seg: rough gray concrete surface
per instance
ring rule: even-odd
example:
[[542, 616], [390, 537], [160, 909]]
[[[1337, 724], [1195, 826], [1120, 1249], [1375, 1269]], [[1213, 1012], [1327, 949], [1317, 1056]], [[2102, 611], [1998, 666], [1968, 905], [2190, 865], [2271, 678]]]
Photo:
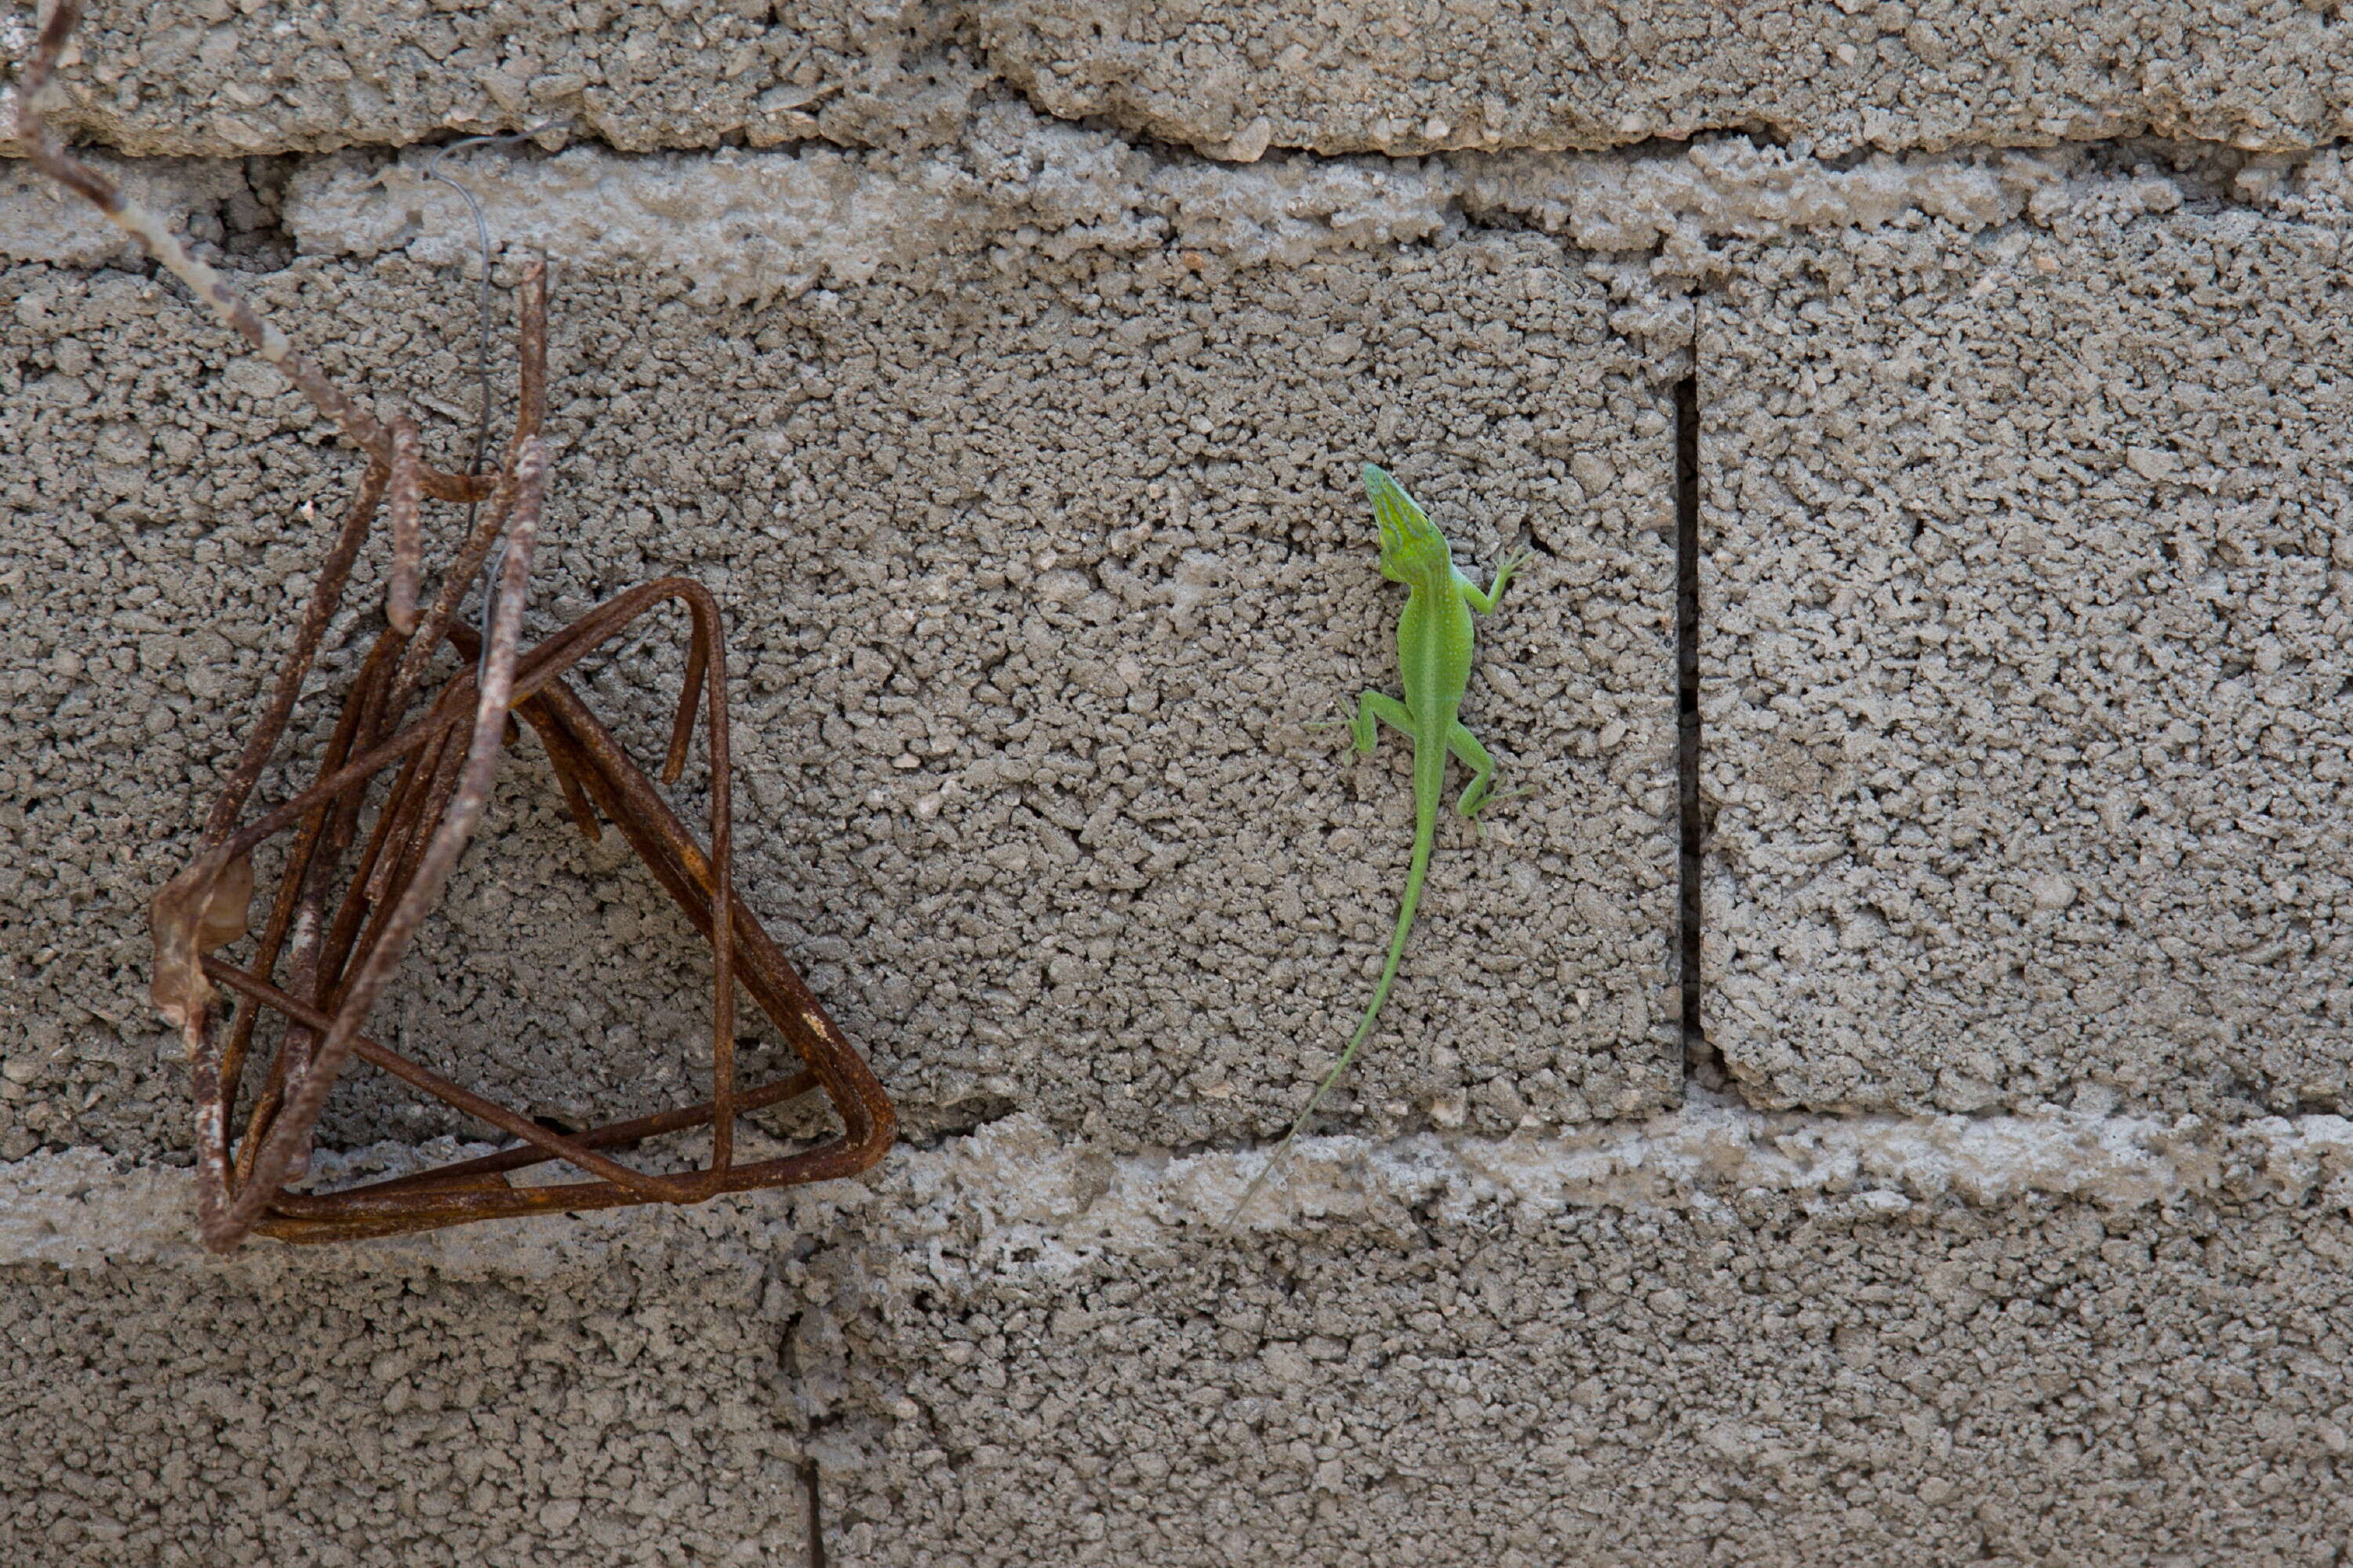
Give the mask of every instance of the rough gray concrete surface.
[[[137, 244], [83, 201], [60, 189], [26, 162], [0, 162], [0, 255], [11, 261], [37, 260], [80, 268], [113, 264], [141, 265]], [[150, 210], [172, 214], [179, 231], [217, 244], [233, 229], [244, 234], [273, 221], [256, 196], [253, 179], [241, 161], [187, 158], [125, 159], [95, 153], [92, 156], [135, 202]], [[252, 172], [267, 180], [268, 163], [258, 163]]]
[[[1241, 7], [997, 0], [695, 6], [590, 0], [567, 5], [468, 7], [303, 0], [252, 6], [215, 0], [172, 16], [112, 2], [97, 6], [69, 82], [72, 123], [124, 152], [238, 155], [391, 143], [548, 125], [630, 150], [820, 139], [850, 145], [922, 145], [953, 139], [972, 105], [1019, 91], [1041, 110], [1250, 162], [1271, 147], [1409, 154], [1450, 148], [1610, 148], [1713, 132], [1764, 130], [1831, 154], [2161, 134], [2278, 152], [2320, 146], [2353, 129], [2353, 44], [2333, 6], [2284, 0], [2113, 1], [2077, 9], [1789, 2], [1652, 6], [1291, 3]], [[12, 53], [31, 17], [19, 3], [0, 33]]]
[[[188, 1542], [141, 1505], [156, 1493], [198, 1509], [258, 1482], [275, 1562], [351, 1561], [394, 1541], [415, 1561], [786, 1561], [790, 1507], [790, 1483], [813, 1464], [831, 1563], [2328, 1563], [2353, 1542], [2348, 1497], [2353, 1123], [2323, 1115], [2222, 1128], [2109, 1116], [1824, 1119], [1706, 1107], [1553, 1138], [1313, 1139], [1256, 1224], [1234, 1236], [1219, 1222], [1263, 1153], [1113, 1158], [1020, 1115], [932, 1152], [905, 1150], [869, 1183], [332, 1252], [206, 1261], [187, 1242], [184, 1189], [154, 1169], [119, 1171], [90, 1152], [36, 1157], [0, 1175], [0, 1255], [21, 1259], [8, 1294], [13, 1386], [72, 1391], [39, 1413], [40, 1478], [0, 1483], [35, 1502], [45, 1562]], [[308, 1468], [269, 1479], [260, 1417], [296, 1398], [335, 1409], [347, 1430], [310, 1439]], [[93, 1437], [85, 1424], [139, 1402], [128, 1436]], [[343, 1468], [346, 1454], [382, 1454], [390, 1471], [371, 1487]], [[233, 1339], [259, 1312], [277, 1324], [242, 1354]]]
[[[576, 268], [555, 305], [557, 475], [538, 601], [558, 619], [649, 575], [693, 571], [726, 600], [739, 677], [742, 863], [756, 902], [922, 1130], [1027, 1106], [1124, 1145], [1223, 1139], [1279, 1127], [1345, 1036], [1377, 966], [1412, 837], [1404, 750], [1352, 765], [1343, 735], [1303, 728], [1389, 675], [1398, 594], [1380, 578], [1356, 465], [1382, 457], [1448, 524], [1469, 567], [1525, 539], [1540, 556], [1484, 633], [1490, 657], [1468, 713], [1530, 796], [1497, 810], [1483, 843], [1451, 826], [1400, 986], [1352, 1093], [1371, 1126], [1561, 1124], [1658, 1107], [1674, 1096], [1670, 438], [1664, 389], [1609, 325], [1606, 292], [1546, 237], [1440, 233], [1427, 247], [1349, 250], [1293, 269], [1225, 267], [1214, 251], [956, 252], [766, 307], [691, 304], [679, 276], [645, 285]], [[8, 1151], [84, 1141], [144, 1152], [180, 1145], [175, 1080], [143, 1000], [142, 906], [237, 740], [318, 550], [353, 472], [294, 397], [179, 301], [138, 275], [25, 267], [11, 272], [5, 410], [26, 461], [5, 490], [14, 700], [5, 928], [23, 957], [8, 1019]], [[685, 1084], [706, 1011], [699, 950], [626, 853], [580, 844], [526, 745], [507, 774], [499, 811], [379, 1024], [446, 1071], [565, 1120], [624, 1114]], [[373, 394], [410, 394], [464, 430], [464, 283], [396, 256], [368, 266], [307, 259], [248, 280], [265, 307]], [[356, 1140], [458, 1130], [361, 1080], [330, 1130]], [[590, 681], [650, 747], [675, 648]]]
[[[691, 571], [729, 607], [745, 893], [872, 1060], [915, 1135], [860, 1182], [319, 1250], [201, 1255], [189, 1224], [184, 1075], [146, 1007], [142, 898], [179, 862], [357, 467], [303, 407], [89, 217], [0, 163], [0, 1563], [1674, 1563], [2319, 1564], [2353, 1559], [2347, 992], [2345, 306], [2347, 26], [2329, 5], [1574, 7], [427, 5], [176, 4], [92, 18], [59, 118], [366, 395], [418, 407], [446, 462], [471, 426], [470, 220], [417, 143], [552, 121], [541, 145], [451, 158], [503, 252], [555, 259], [554, 500], [532, 623], [543, 631], [643, 576]], [[487, 828], [374, 1025], [415, 1054], [565, 1123], [692, 1095], [708, 970], [670, 907], [626, 854], [581, 844], [528, 740], [506, 766]], [[1481, 568], [1515, 541], [1540, 553], [1482, 634], [1469, 718], [1527, 794], [1475, 841], [1450, 822], [1400, 988], [1359, 1066], [1239, 1234], [1220, 1226], [1369, 986], [1408, 850], [1402, 749], [1357, 764], [1315, 720], [1395, 672], [1356, 462], [1389, 461]], [[1676, 1039], [1676, 383], [1696, 393], [1706, 1042]], [[355, 1071], [330, 1111], [311, 1180], [326, 1186], [458, 1156], [478, 1136]], [[587, 695], [650, 752], [681, 662], [659, 625], [595, 665]], [[297, 729], [311, 745], [377, 614], [372, 555]]]
[[807, 1556], [808, 1497], [797, 1443], [781, 1434], [771, 1410], [780, 1380], [778, 1326], [760, 1317], [760, 1277], [575, 1271], [548, 1280], [463, 1277], [459, 1271], [289, 1267], [273, 1259], [248, 1265], [64, 1270], [35, 1264], [0, 1267], [0, 1419], [11, 1432], [9, 1477], [0, 1483], [0, 1561], [14, 1564], [419, 1564], [625, 1563], [796, 1563]]
[[[1593, 1157], [1551, 1187], [1533, 1171], [1341, 1155], [1310, 1227], [1239, 1245], [1216, 1228], [1225, 1183], [1189, 1192], [1184, 1170], [1120, 1171], [1010, 1127], [984, 1134], [953, 1172], [910, 1163], [930, 1202], [867, 1211], [893, 1238], [878, 1252], [845, 1245], [829, 1331], [843, 1383], [804, 1377], [829, 1426], [815, 1436], [828, 1552], [856, 1563], [2328, 1563], [2353, 1543], [2350, 1224], [2306, 1169], [2273, 1186], [2242, 1163], [2180, 1187], [2181, 1169], [2150, 1172], [2156, 1191], [2063, 1199], [1989, 1160], [1973, 1202], [1924, 1180], [1778, 1165], [1775, 1124], [1704, 1117], [1662, 1122], [1639, 1146], [1661, 1169]], [[2092, 1124], [2044, 1131], [2087, 1144]]]
[[1430, 7], [1402, 0], [1226, 7], [1019, 0], [979, 11], [989, 58], [1043, 110], [1069, 117], [1102, 115], [1139, 131], [1248, 161], [1270, 146], [1409, 154], [1447, 148], [1607, 148], [1711, 132], [1767, 130], [1826, 152], [1944, 148], [1966, 142], [2020, 146], [2154, 133], [2278, 151], [2316, 146], [2346, 133], [2352, 44], [2328, 8], [2285, 3], [2164, 5], [2119, 0], [2071, 8], [1769, 1], [1651, 5], [1469, 4]]
[[[103, 0], [90, 6], [61, 79], [68, 97], [58, 120], [86, 139], [140, 155], [185, 154], [221, 157], [326, 150], [553, 126], [550, 143], [586, 138], [632, 150], [822, 139], [851, 145], [924, 144], [955, 137], [986, 80], [961, 7], [929, 3], [690, 5], [588, 0], [565, 5], [428, 5], [418, 0], [299, 0], [259, 5], [211, 0], [164, 10]], [[13, 59], [30, 38], [33, 7], [12, 1], [0, 14], [0, 48]], [[0, 90], [0, 154], [16, 152], [14, 96]]]
[[2037, 227], [1972, 232], [1939, 220], [1732, 257], [1725, 291], [1702, 310], [1705, 788], [1715, 814], [1707, 892], [1707, 1031], [1732, 1069], [1767, 1104], [1969, 1110], [2077, 1096], [2211, 1115], [2346, 1106], [2353, 1049], [2353, 853], [2344, 795], [2353, 718], [2353, 493], [2341, 461], [2353, 391], [2341, 208], [2317, 219], [2191, 204], [2152, 174], [2122, 212], [2084, 206]]

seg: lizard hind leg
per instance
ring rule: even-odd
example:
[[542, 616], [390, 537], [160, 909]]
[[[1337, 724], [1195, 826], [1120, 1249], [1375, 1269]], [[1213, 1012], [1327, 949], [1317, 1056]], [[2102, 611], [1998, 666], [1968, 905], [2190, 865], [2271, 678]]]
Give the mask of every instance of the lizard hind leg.
[[1377, 724], [1384, 722], [1411, 741], [1416, 736], [1410, 714], [1402, 703], [1380, 692], [1368, 690], [1361, 693], [1353, 720], [1308, 721], [1304, 728], [1337, 727], [1344, 725], [1351, 730], [1353, 746], [1359, 754], [1369, 755], [1377, 747]]
[[1478, 822], [1478, 812], [1496, 801], [1533, 792], [1533, 787], [1524, 787], [1498, 794], [1493, 792], [1493, 779], [1497, 766], [1492, 757], [1466, 727], [1457, 721], [1449, 730], [1448, 747], [1454, 758], [1472, 771], [1473, 777], [1459, 797], [1457, 813], [1471, 820], [1483, 838], [1483, 830]]

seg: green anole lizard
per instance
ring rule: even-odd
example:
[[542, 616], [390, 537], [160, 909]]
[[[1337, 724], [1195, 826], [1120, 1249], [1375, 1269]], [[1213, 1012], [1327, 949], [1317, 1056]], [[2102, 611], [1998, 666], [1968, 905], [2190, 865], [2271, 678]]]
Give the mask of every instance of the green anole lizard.
[[1470, 820], [1489, 801], [1495, 762], [1457, 718], [1473, 660], [1473, 612], [1491, 613], [1514, 571], [1530, 557], [1526, 551], [1504, 559], [1484, 593], [1453, 567], [1449, 543], [1421, 510], [1382, 469], [1369, 463], [1362, 470], [1381, 536], [1380, 572], [1410, 590], [1397, 630], [1398, 658], [1406, 696], [1402, 703], [1377, 690], [1362, 692], [1351, 728], [1355, 748], [1360, 756], [1374, 752], [1381, 722], [1414, 741], [1415, 839], [1409, 868], [1383, 969], [1367, 1008], [1342, 1055], [1314, 1092], [1267, 1163], [1247, 1188], [1227, 1224], [1234, 1224], [1274, 1171], [1326, 1092], [1351, 1064], [1367, 1037], [1393, 984], [1423, 888], [1450, 753], [1473, 771], [1459, 800], [1456, 810]]

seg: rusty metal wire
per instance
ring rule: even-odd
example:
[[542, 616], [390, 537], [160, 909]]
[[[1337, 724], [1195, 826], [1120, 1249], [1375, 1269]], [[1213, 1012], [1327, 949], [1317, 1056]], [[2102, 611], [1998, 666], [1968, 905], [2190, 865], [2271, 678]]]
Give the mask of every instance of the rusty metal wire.
[[[723, 629], [716, 599], [693, 580], [669, 577], [623, 592], [526, 652], [520, 639], [546, 478], [546, 274], [543, 262], [526, 267], [519, 287], [521, 373], [516, 423], [500, 469], [450, 475], [426, 464], [414, 422], [372, 418], [157, 221], [65, 150], [43, 118], [46, 90], [79, 7], [68, 0], [50, 15], [20, 80], [19, 135], [38, 165], [125, 229], [306, 395], [369, 460], [266, 706], [204, 828], [194, 860], [153, 899], [153, 1002], [187, 1045], [195, 1104], [198, 1228], [205, 1245], [225, 1252], [254, 1232], [301, 1244], [385, 1235], [495, 1218], [654, 1202], [695, 1203], [724, 1192], [846, 1177], [877, 1163], [895, 1136], [895, 1115], [881, 1086], [737, 893], [733, 881], [733, 776]], [[477, 826], [516, 716], [538, 736], [574, 821], [593, 842], [610, 821], [712, 948], [711, 1097], [702, 1102], [564, 1134], [397, 1054], [364, 1031]], [[322, 1195], [288, 1188], [307, 1167], [314, 1125], [352, 1056], [520, 1141], [502, 1152]], [[673, 784], [687, 766], [700, 708], [709, 771], [708, 850], [562, 677], [580, 661], [669, 602], [688, 614], [689, 658], [661, 775]], [[392, 553], [385, 626], [352, 681], [311, 785], [240, 828], [248, 802], [280, 742], [378, 510], [388, 500]], [[821, 1091], [844, 1130], [812, 1149], [752, 1164], [734, 1163], [735, 1122], [744, 1114]], [[755, 1087], [736, 1084], [734, 1008], [739, 985], [800, 1054], [805, 1070]], [[470, 522], [430, 604], [419, 605], [422, 501], [488, 503]], [[649, 1174], [611, 1152], [707, 1125], [708, 1160], [687, 1173]], [[284, 835], [286, 865], [261, 929], [243, 963], [219, 956], [248, 938], [256, 849]], [[229, 1130], [263, 1015], [284, 1024], [237, 1138]], [[502, 536], [506, 543], [486, 597], [487, 635], [479, 636], [456, 612]], [[587, 1179], [516, 1187], [509, 1173], [556, 1160]], [[426, 695], [428, 666], [447, 644], [464, 671]], [[220, 990], [238, 999], [232, 1017], [222, 1017]]]

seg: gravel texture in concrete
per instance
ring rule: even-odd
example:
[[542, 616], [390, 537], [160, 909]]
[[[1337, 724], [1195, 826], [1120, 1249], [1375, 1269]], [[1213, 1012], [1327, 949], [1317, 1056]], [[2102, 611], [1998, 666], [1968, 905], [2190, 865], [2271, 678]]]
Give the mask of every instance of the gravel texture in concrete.
[[36, 1467], [0, 1485], [42, 1561], [197, 1560], [232, 1518], [278, 1562], [626, 1561], [797, 1561], [794, 1484], [814, 1467], [828, 1563], [1452, 1563], [2325, 1562], [2348, 1540], [2353, 1125], [2329, 1115], [2217, 1125], [2110, 1116], [1844, 1118], [1758, 1114], [1699, 1098], [1680, 1113], [1554, 1136], [1310, 1139], [1268, 1206], [1238, 1235], [1219, 1223], [1263, 1152], [1113, 1156], [1022, 1115], [894, 1160], [864, 1183], [298, 1254], [265, 1246], [222, 1264], [189, 1242], [184, 1183], [84, 1151], [33, 1157], [0, 1174], [0, 1315]]
[[1876, 235], [1737, 251], [1725, 293], [1702, 310], [1704, 789], [1713, 821], [1707, 885], [1707, 1031], [1746, 1090], [1772, 1106], [1974, 1109], [2072, 1097], [2205, 1114], [2343, 1107], [2353, 1053], [2353, 861], [2344, 797], [2353, 726], [2353, 494], [2342, 465], [2353, 309], [2342, 283], [2346, 225], [2328, 188], [2303, 198], [2308, 216], [2184, 202], [2162, 172], [2031, 225], [1975, 233], [1921, 217]]
[[717, 1268], [705, 1246], [657, 1264], [582, 1260], [536, 1275], [438, 1260], [430, 1267], [348, 1253], [291, 1259], [274, 1247], [228, 1264], [181, 1255], [168, 1265], [0, 1266], [0, 1420], [11, 1436], [0, 1491], [0, 1560], [12, 1564], [384, 1564], [765, 1563], [807, 1561], [809, 1514], [799, 1442], [776, 1417], [783, 1308], [757, 1269]]
[[[1747, 1214], [1583, 1215], [1566, 1223], [1494, 1213], [1413, 1236], [1415, 1252], [1097, 1259], [1049, 1284], [1024, 1271], [993, 1273], [881, 1308], [850, 1342], [861, 1370], [904, 1374], [912, 1418], [850, 1428], [820, 1485], [833, 1550], [858, 1563], [1031, 1563], [1042, 1534], [1068, 1562], [1350, 1563], [1401, 1555], [1430, 1563], [1634, 1564], [1683, 1560], [1802, 1565], [1919, 1561], [2146, 1563], [2153, 1548], [2187, 1562], [2325, 1561], [2348, 1533], [2341, 1454], [2348, 1394], [2330, 1353], [2353, 1320], [2334, 1285], [2347, 1250], [2340, 1219], [2324, 1256], [2286, 1220], [2244, 1236], [2228, 1217], [2118, 1223], [2083, 1211], [1815, 1219], [1767, 1202]], [[2318, 1338], [2233, 1358], [2231, 1351], [2294, 1320]], [[2286, 1281], [2268, 1266], [2278, 1248], [2297, 1259]]]
[[[1395, 674], [1389, 635], [1402, 596], [1383, 581], [1356, 465], [1383, 459], [1450, 529], [1467, 570], [1525, 541], [1539, 555], [1485, 630], [1468, 718], [1527, 795], [1495, 810], [1483, 842], [1450, 822], [1398, 993], [1337, 1110], [1376, 1126], [1562, 1124], [1659, 1107], [1679, 1084], [1669, 965], [1673, 911], [1669, 398], [1577, 257], [1547, 238], [1438, 228], [1416, 246], [1327, 238], [1298, 267], [1238, 266], [1218, 249], [963, 245], [766, 305], [691, 302], [690, 277], [575, 265], [557, 287], [553, 424], [559, 452], [535, 624], [546, 629], [637, 579], [684, 570], [721, 593], [734, 640], [743, 870], [755, 904], [871, 1059], [918, 1132], [1028, 1107], [1123, 1146], [1249, 1137], [1281, 1126], [1347, 1033], [1377, 966], [1410, 846], [1405, 750], [1353, 763], [1344, 734], [1303, 727]], [[23, 459], [5, 488], [10, 723], [0, 916], [19, 967], [7, 1017], [5, 1152], [79, 1142], [153, 1153], [180, 1146], [179, 1081], [144, 1001], [143, 900], [184, 853], [190, 824], [237, 740], [355, 468], [282, 383], [163, 287], [133, 273], [22, 266], [10, 272], [0, 400]], [[580, 843], [526, 742], [503, 777], [496, 812], [375, 1026], [458, 1077], [569, 1123], [684, 1096], [702, 1034], [703, 958], [626, 853]], [[414, 398], [453, 453], [470, 415], [470, 291], [401, 252], [367, 263], [306, 257], [244, 278], [263, 306], [367, 393]], [[650, 754], [679, 654], [659, 633], [624, 648], [586, 686]], [[463, 1131], [358, 1072], [328, 1124], [331, 1143]], [[332, 636], [327, 673], [349, 670], [377, 614], [365, 586]], [[264, 268], [276, 229], [223, 236]]]
[[[86, 9], [59, 79], [68, 98], [57, 119], [72, 134], [132, 154], [229, 157], [381, 145], [548, 127], [547, 145], [585, 139], [630, 150], [825, 140], [857, 146], [921, 145], [955, 137], [987, 82], [963, 7], [932, 3], [681, 5], [586, 0], [572, 4], [444, 6], [385, 0], [288, 0], [258, 6], [222, 0], [165, 8], [97, 0]], [[32, 38], [32, 6], [13, 3], [0, 10], [0, 49], [13, 62]], [[16, 153], [14, 89], [0, 86], [0, 154]]]
[[[1395, 0], [1232, 8], [1018, 0], [688, 6], [607, 1], [466, 8], [301, 0], [251, 8], [222, 0], [164, 15], [112, 0], [94, 5], [69, 69], [68, 124], [127, 153], [239, 155], [432, 141], [448, 133], [538, 129], [631, 150], [822, 141], [902, 148], [951, 140], [974, 106], [1023, 93], [1040, 110], [1249, 163], [1275, 147], [1408, 155], [1445, 149], [1604, 149], [1719, 132], [1764, 132], [1831, 154], [2060, 143], [2152, 133], [2274, 152], [2319, 147], [2347, 133], [2353, 48], [2327, 7], [2277, 0], [2111, 0], [2076, 11], [1759, 0], [1732, 7], [1689, 1], [1629, 12], [1586, 5], [1419, 6]], [[30, 8], [0, 11], [0, 46], [13, 56], [30, 34]]]
[[1114, 1172], [1080, 1155], [1050, 1216], [1006, 1194], [1056, 1151], [1006, 1127], [977, 1138], [967, 1178], [872, 1213], [907, 1238], [899, 1247], [812, 1261], [842, 1281], [822, 1344], [797, 1337], [802, 1391], [829, 1425], [812, 1436], [829, 1560], [871, 1563], [1738, 1563], [2327, 1562], [2349, 1538], [2353, 1227], [2339, 1204], [2201, 1193], [2116, 1208], [2019, 1190], [1987, 1205], [1867, 1184], [1791, 1192], [1725, 1145], [1717, 1169], [1644, 1202], [1546, 1202], [1420, 1171], [1356, 1169], [1355, 1192], [1296, 1234], [1232, 1242], [1207, 1216], [1102, 1238], [1091, 1228]]
[[[2323, 5], [2118, 1], [2065, 12], [1921, 5], [1081, 7], [1019, 1], [793, 6], [106, 2], [68, 66], [62, 121], [363, 394], [415, 406], [452, 464], [474, 420], [470, 221], [418, 143], [542, 124], [541, 143], [451, 157], [502, 250], [555, 260], [554, 495], [531, 624], [543, 632], [644, 577], [690, 572], [728, 606], [745, 895], [878, 1067], [913, 1136], [861, 1181], [320, 1249], [201, 1254], [189, 1219], [184, 1072], [147, 1005], [143, 900], [183, 857], [357, 471], [304, 406], [88, 216], [0, 163], [0, 1563], [1203, 1563], [2316, 1564], [2353, 1558], [2353, 1123], [2346, 1120], [2348, 667], [2347, 27]], [[626, 853], [581, 843], [528, 739], [375, 1031], [452, 1074], [567, 1125], [695, 1095], [708, 979], [699, 947]], [[1468, 718], [1518, 785], [1479, 843], [1450, 820], [1400, 986], [1358, 1067], [1239, 1233], [1222, 1224], [1368, 991], [1409, 847], [1403, 748], [1358, 763], [1318, 720], [1393, 674], [1388, 586], [1354, 473], [1369, 458], [1398, 471], [1480, 571], [1515, 542], [1539, 554], [1482, 633]], [[1674, 386], [1695, 374], [1701, 421], [1708, 1033], [1691, 1086], [1675, 1031]], [[330, 1111], [312, 1178], [333, 1184], [477, 1152], [468, 1128], [355, 1071]], [[651, 754], [683, 661], [653, 625], [582, 677], [589, 701]], [[377, 613], [377, 553], [336, 628], [293, 747], [314, 746]], [[23, 5], [0, 10], [0, 56], [30, 36]]]
[[2353, 45], [2326, 8], [2272, 0], [2186, 4], [2113, 0], [2073, 9], [1778, 0], [1727, 5], [1694, 0], [1651, 5], [1470, 4], [1429, 7], [1405, 0], [1220, 7], [1015, 0], [977, 11], [987, 58], [1042, 109], [1064, 117], [1105, 116], [1127, 129], [1247, 162], [1271, 146], [1411, 154], [1449, 148], [1605, 148], [1718, 131], [1767, 131], [1831, 154], [1981, 143], [2017, 146], [2155, 133], [2273, 151], [2314, 147], [2347, 133]]

